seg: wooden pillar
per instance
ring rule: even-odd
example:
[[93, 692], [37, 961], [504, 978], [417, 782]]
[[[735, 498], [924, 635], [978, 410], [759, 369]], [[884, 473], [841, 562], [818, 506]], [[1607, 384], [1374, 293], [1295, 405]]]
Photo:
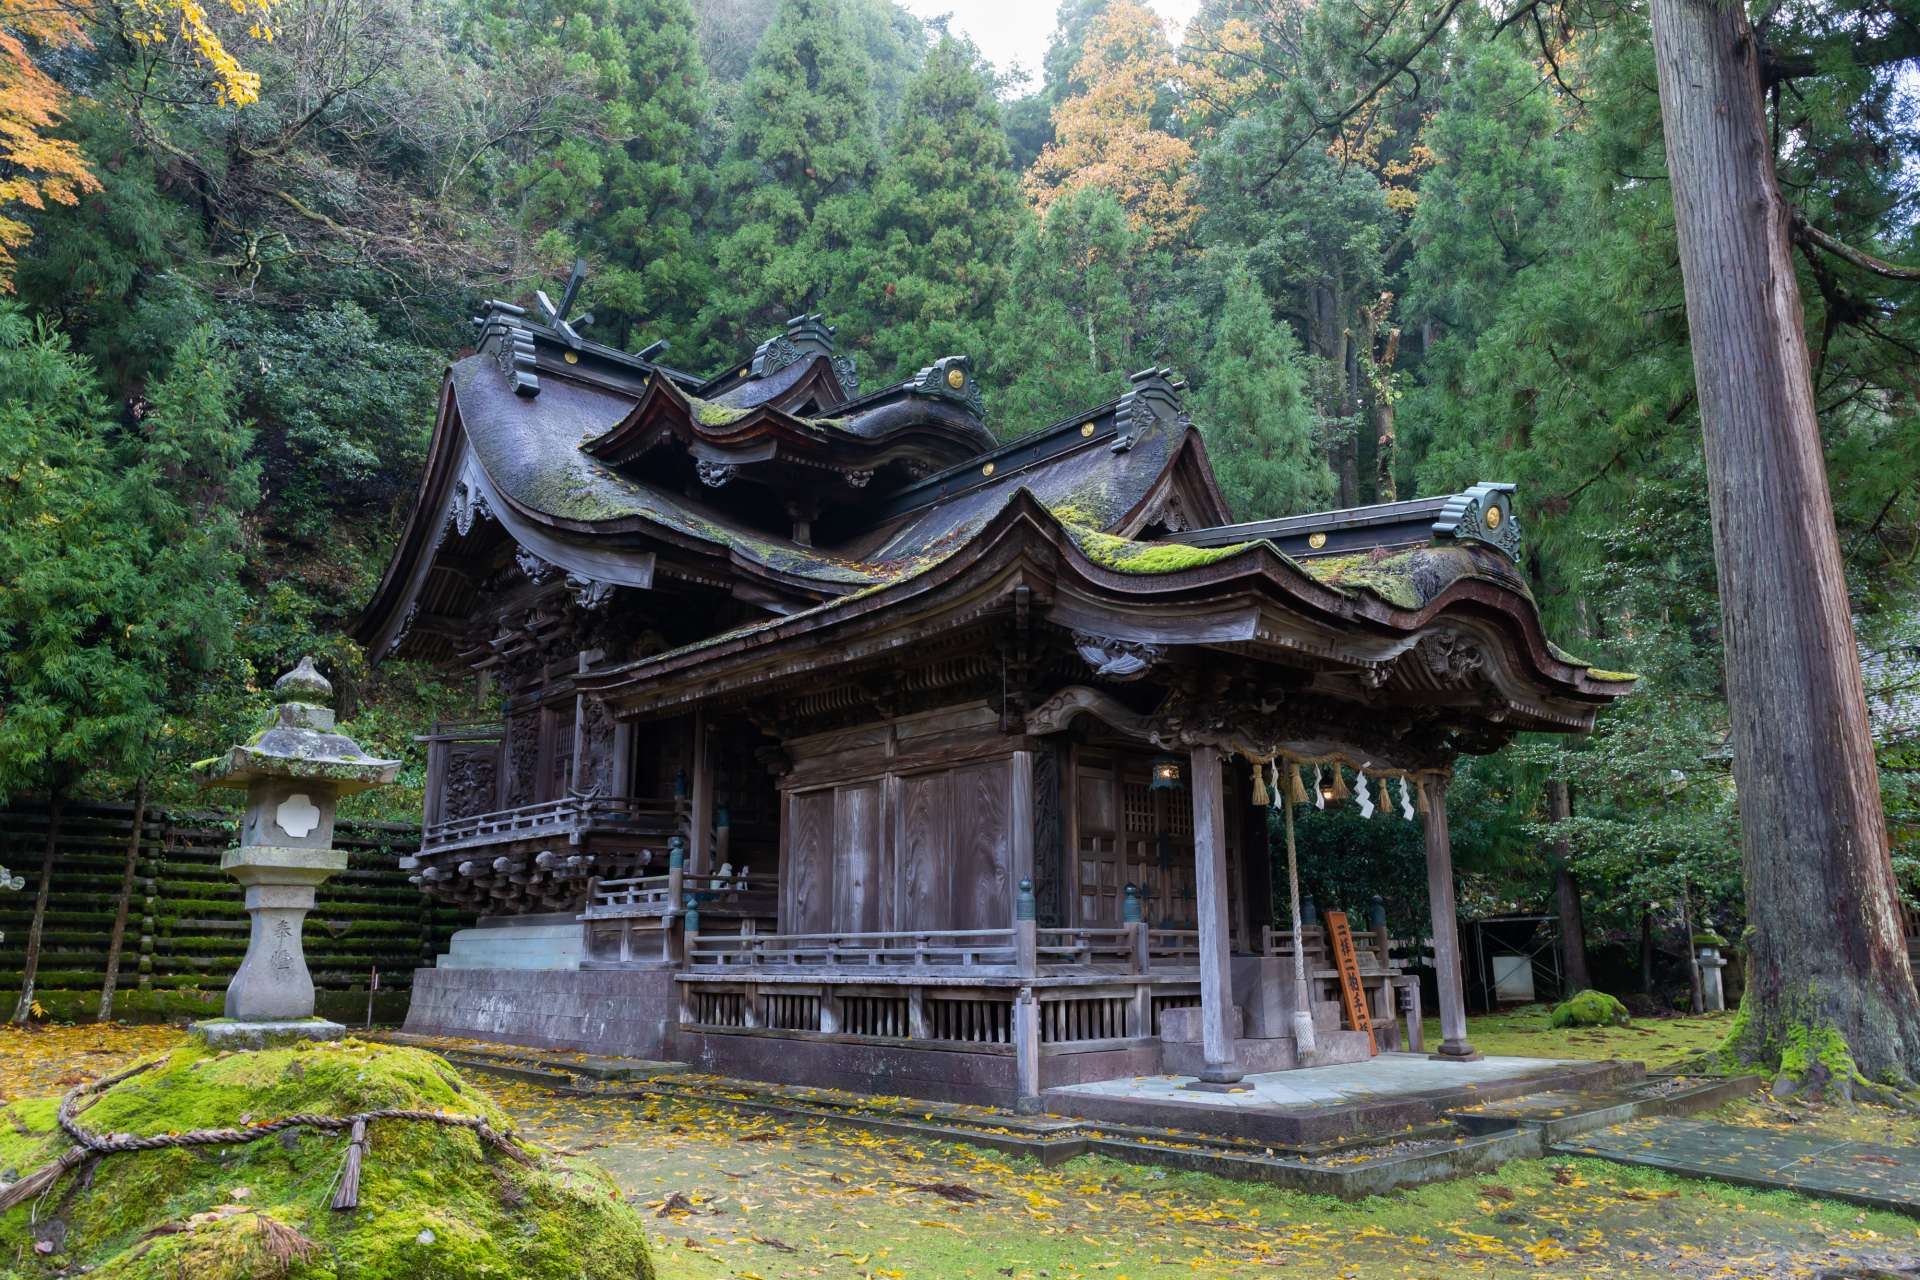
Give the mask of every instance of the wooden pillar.
[[704, 709], [696, 708], [692, 722], [689, 802], [690, 808], [690, 845], [688, 870], [695, 875], [712, 872], [713, 782], [709, 757], [707, 721]]
[[1464, 986], [1446, 805], [1448, 781], [1444, 775], [1428, 774], [1420, 778], [1428, 799], [1425, 826], [1425, 843], [1442, 1042], [1434, 1058], [1472, 1061], [1482, 1056], [1468, 1043], [1464, 997]]
[[1035, 878], [1035, 809], [1033, 751], [1016, 749], [1011, 755], [1008, 818], [1009, 847], [1012, 877], [1016, 885], [1023, 881], [1032, 882]]
[[1203, 1064], [1199, 1079], [1206, 1084], [1230, 1084], [1241, 1079], [1234, 1036], [1223, 797], [1219, 749], [1212, 746], [1195, 746], [1190, 755], [1198, 922]]
[[1014, 1110], [1021, 1114], [1036, 1114], [1041, 1110], [1040, 1091], [1040, 1055], [1041, 1049], [1038, 1001], [1031, 987], [1021, 987], [1018, 991], [1012, 1010], [1012, 1029], [1015, 1053], [1016, 1082]]

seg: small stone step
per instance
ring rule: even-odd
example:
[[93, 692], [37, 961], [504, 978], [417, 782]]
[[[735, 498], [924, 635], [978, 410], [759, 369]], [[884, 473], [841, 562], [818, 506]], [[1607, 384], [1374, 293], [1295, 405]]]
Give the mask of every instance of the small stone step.
[[494, 1056], [454, 1052], [447, 1052], [441, 1056], [456, 1067], [498, 1077], [551, 1087], [566, 1087], [574, 1084], [577, 1078], [571, 1075], [525, 1062], [518, 1062]]
[[1548, 1090], [1449, 1111], [1447, 1117], [1472, 1133], [1489, 1133], [1516, 1126], [1538, 1129], [1542, 1142], [1548, 1145], [1644, 1116], [1684, 1114], [1715, 1105], [1748, 1092], [1759, 1082], [1757, 1077], [1722, 1078], [1673, 1076], [1653, 1078], [1614, 1088], [1589, 1090]]

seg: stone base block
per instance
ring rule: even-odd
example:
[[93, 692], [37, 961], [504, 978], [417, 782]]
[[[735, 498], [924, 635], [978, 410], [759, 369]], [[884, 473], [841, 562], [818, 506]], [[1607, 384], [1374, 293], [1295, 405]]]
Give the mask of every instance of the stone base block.
[[323, 1042], [340, 1040], [348, 1034], [343, 1025], [319, 1018], [277, 1021], [244, 1021], [232, 1019], [211, 1019], [191, 1024], [191, 1033], [211, 1048], [223, 1050], [256, 1050], [308, 1041]]
[[[1203, 1037], [1203, 1009], [1192, 1007], [1167, 1009], [1160, 1013], [1160, 1039], [1168, 1043], [1198, 1043]], [[1237, 1006], [1228, 1010], [1228, 1033], [1237, 1038], [1246, 1034], [1243, 1011]]]
[[458, 1037], [633, 1058], [666, 1059], [676, 1057], [672, 1039], [679, 1018], [679, 994], [673, 969], [594, 970], [441, 967], [416, 970], [405, 1027], [414, 1034]]
[[448, 952], [437, 958], [436, 967], [441, 969], [492, 970], [578, 970], [585, 956], [585, 932], [581, 923], [571, 920], [557, 922], [546, 916], [529, 923], [483, 922], [480, 926], [458, 931], [451, 936]]

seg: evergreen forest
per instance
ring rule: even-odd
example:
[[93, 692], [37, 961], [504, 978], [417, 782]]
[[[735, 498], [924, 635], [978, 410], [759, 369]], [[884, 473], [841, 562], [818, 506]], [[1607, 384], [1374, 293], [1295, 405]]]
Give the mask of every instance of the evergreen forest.
[[[1706, 460], [1647, 5], [1630, 0], [1207, 0], [1182, 31], [1136, 0], [1062, 0], [1044, 58], [1004, 73], [954, 30], [883, 0], [230, 0], [0, 2], [0, 798], [57, 794], [202, 803], [182, 769], [260, 721], [273, 677], [310, 652], [333, 677], [347, 730], [371, 751], [409, 760], [406, 783], [353, 811], [417, 821], [421, 774], [413, 735], [472, 696], [404, 663], [373, 664], [344, 634], [380, 575], [420, 477], [444, 367], [474, 341], [469, 321], [484, 300], [559, 293], [580, 258], [590, 338], [701, 373], [724, 367], [800, 312], [823, 312], [871, 386], [953, 353], [973, 357], [994, 431], [1008, 439], [1115, 396], [1142, 367], [1175, 368], [1238, 519], [1272, 517], [1517, 482], [1530, 582], [1554, 639], [1600, 669], [1639, 673], [1640, 685], [1583, 740], [1523, 740], [1462, 767], [1452, 807], [1464, 913], [1579, 916], [1612, 988], [1671, 986], [1690, 932], [1740, 933], [1746, 913]], [[1920, 11], [1911, 0], [1768, 0], [1748, 6], [1772, 66], [1765, 101], [1779, 183], [1804, 227], [1792, 259], [1897, 875], [1911, 902], [1920, 889], [1920, 124]], [[1300, 839], [1309, 890], [1357, 912], [1379, 891], [1398, 920], [1426, 914], [1418, 832], [1410, 825], [1308, 815]]]

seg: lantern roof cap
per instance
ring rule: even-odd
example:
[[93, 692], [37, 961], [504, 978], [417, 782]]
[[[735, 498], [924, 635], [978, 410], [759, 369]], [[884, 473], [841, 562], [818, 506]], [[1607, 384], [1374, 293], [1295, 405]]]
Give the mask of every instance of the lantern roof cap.
[[262, 778], [286, 778], [331, 783], [335, 794], [346, 795], [393, 782], [397, 776], [401, 761], [375, 758], [364, 751], [352, 738], [335, 730], [334, 712], [325, 704], [331, 701], [332, 685], [316, 670], [310, 657], [306, 657], [273, 685], [279, 699], [272, 721], [250, 740], [192, 766], [193, 775], [202, 785], [243, 788]]

